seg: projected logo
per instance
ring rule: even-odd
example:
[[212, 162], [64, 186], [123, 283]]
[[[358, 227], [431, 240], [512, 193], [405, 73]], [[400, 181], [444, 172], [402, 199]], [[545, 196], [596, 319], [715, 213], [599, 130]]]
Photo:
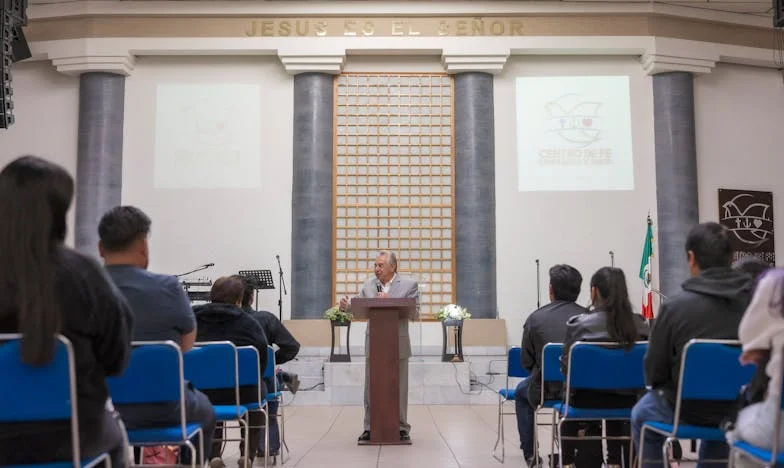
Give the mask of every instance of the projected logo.
[[602, 102], [585, 100], [578, 94], [567, 94], [545, 104], [546, 128], [549, 133], [555, 133], [566, 142], [580, 148], [586, 147], [600, 140], [602, 135], [600, 127], [600, 120], [599, 111], [603, 104]]
[[772, 208], [771, 204], [759, 201], [757, 197], [751, 193], [740, 193], [722, 204], [723, 214], [721, 218], [721, 223], [729, 228], [734, 237], [748, 249], [759, 247], [773, 238], [773, 229]]

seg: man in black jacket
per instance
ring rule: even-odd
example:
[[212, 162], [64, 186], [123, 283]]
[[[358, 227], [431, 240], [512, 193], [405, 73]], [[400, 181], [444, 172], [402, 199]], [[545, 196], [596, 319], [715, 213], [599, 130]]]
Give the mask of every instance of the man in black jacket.
[[[261, 326], [241, 309], [244, 286], [244, 281], [235, 277], [220, 277], [213, 283], [210, 293], [210, 303], [195, 306], [194, 311], [198, 325], [197, 340], [200, 342], [229, 340], [236, 346], [254, 346], [259, 353], [259, 368], [264, 369], [267, 364], [267, 341]], [[263, 438], [261, 429], [263, 422], [262, 414], [256, 410], [248, 413], [250, 430], [248, 438], [251, 447], [247, 449], [241, 441], [240, 450], [251, 466], [256, 454], [256, 449]], [[213, 389], [204, 391], [214, 405], [233, 405], [236, 400], [236, 391], [232, 389]], [[259, 392], [262, 399], [267, 395], [266, 387], [263, 383], [260, 388], [256, 385], [239, 386], [240, 403], [250, 403], [258, 401]], [[213, 441], [211, 468], [221, 468], [225, 465], [219, 456], [222, 447], [221, 440]], [[222, 423], [219, 422], [216, 431], [216, 440], [222, 437]], [[245, 461], [241, 457], [238, 463], [243, 467]]]
[[[290, 361], [295, 358], [301, 346], [276, 316], [268, 311], [257, 311], [252, 308], [255, 289], [253, 284], [248, 278], [236, 276], [244, 281], [244, 289], [242, 303], [242, 307], [261, 327], [264, 332], [269, 345], [274, 345], [278, 347], [275, 353], [275, 364], [279, 365]], [[269, 434], [270, 456], [277, 456], [280, 448], [279, 428], [277, 422], [278, 401], [269, 401], [268, 405], [269, 415]], [[300, 385], [299, 376], [276, 368], [276, 375], [279, 387], [282, 382], [288, 387], [292, 394], [296, 394]], [[265, 379], [265, 383], [269, 391], [273, 391], [275, 382], [270, 379]], [[257, 452], [259, 457], [264, 457], [263, 439]]]
[[[717, 223], [709, 222], [698, 225], [690, 231], [685, 246], [691, 278], [684, 282], [681, 290], [663, 303], [651, 335], [645, 361], [646, 382], [652, 389], [635, 406], [632, 413], [633, 434], [636, 446], [639, 447], [641, 427], [647, 421], [672, 423], [683, 347], [692, 339], [737, 339], [739, 324], [750, 299], [752, 280], [747, 274], [730, 269], [732, 250], [727, 229]], [[688, 401], [683, 404], [681, 412], [682, 419], [691, 424], [717, 426], [732, 412], [734, 403]], [[665, 438], [647, 430], [643, 444], [645, 467], [661, 466], [661, 449]], [[728, 447], [725, 442], [703, 442], [700, 447], [700, 460], [715, 460], [728, 458]], [[700, 463], [700, 466], [726, 466], [726, 463], [716, 464]]]
[[[536, 310], [529, 316], [524, 325], [521, 352], [521, 364], [531, 375], [519, 383], [515, 391], [516, 414], [522, 450], [529, 467], [538, 461], [538, 454], [534, 453], [533, 433], [535, 429], [534, 420], [534, 408], [539, 404], [541, 395], [541, 382], [542, 350], [547, 343], [563, 343], [567, 329], [567, 321], [572, 317], [586, 312], [585, 308], [575, 303], [580, 293], [582, 277], [576, 269], [568, 265], [555, 265], [549, 269], [550, 282], [549, 289], [550, 303]], [[546, 399], [560, 399], [562, 390], [560, 384], [548, 385], [545, 394]]]

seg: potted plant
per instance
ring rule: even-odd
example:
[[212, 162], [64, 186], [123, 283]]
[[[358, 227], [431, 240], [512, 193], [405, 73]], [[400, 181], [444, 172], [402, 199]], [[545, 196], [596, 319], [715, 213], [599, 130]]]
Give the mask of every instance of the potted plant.
[[471, 318], [471, 316], [467, 309], [455, 304], [450, 304], [441, 308], [436, 315], [437, 318], [443, 322], [447, 326], [456, 326], [458, 323]]
[[[447, 362], [463, 362], [462, 339], [462, 335], [463, 321], [472, 318], [467, 309], [455, 304], [448, 304], [439, 310], [436, 316], [442, 323], [442, 332], [443, 336], [442, 349], [442, 361]], [[454, 332], [454, 351], [450, 356], [447, 352], [447, 327], [452, 327]]]
[[323, 315], [324, 318], [330, 320], [334, 324], [338, 326], [344, 326], [352, 321], [353, 317], [351, 313], [346, 311], [342, 311], [337, 304], [332, 307], [326, 310]]
[[[330, 362], [351, 362], [350, 351], [350, 329], [353, 316], [350, 312], [340, 310], [339, 305], [335, 305], [324, 312], [323, 317], [330, 321], [331, 337]], [[338, 328], [337, 332], [336, 327], [347, 327], [346, 334], [346, 353], [339, 353], [340, 349], [341, 334]]]

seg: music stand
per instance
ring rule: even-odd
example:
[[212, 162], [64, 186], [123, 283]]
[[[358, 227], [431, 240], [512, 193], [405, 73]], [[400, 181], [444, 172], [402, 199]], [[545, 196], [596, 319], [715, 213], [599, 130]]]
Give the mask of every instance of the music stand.
[[253, 286], [256, 295], [255, 300], [255, 308], [258, 312], [258, 294], [260, 289], [275, 289], [271, 270], [244, 270], [238, 271], [238, 275], [246, 279], [249, 284]]

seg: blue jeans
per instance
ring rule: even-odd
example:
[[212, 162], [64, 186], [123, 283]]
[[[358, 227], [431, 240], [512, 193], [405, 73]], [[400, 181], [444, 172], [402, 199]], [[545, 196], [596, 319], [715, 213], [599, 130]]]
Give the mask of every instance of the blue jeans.
[[[666, 398], [658, 390], [650, 391], [639, 400], [632, 410], [632, 430], [635, 447], [635, 453], [639, 453], [640, 436], [642, 428], [644, 422], [659, 422], [669, 424], [673, 424], [674, 412]], [[665, 441], [665, 437], [650, 430], [646, 430], [643, 445], [643, 468], [662, 467], [662, 447]], [[708, 463], [701, 461], [707, 459], [712, 460], [727, 459], [729, 455], [729, 448], [725, 441], [718, 442], [701, 441], [699, 452], [699, 461], [696, 468], [726, 467], [726, 462]]]
[[534, 456], [534, 430], [536, 430], [534, 426], [534, 408], [528, 400], [528, 387], [529, 379], [525, 378], [519, 382], [515, 390], [515, 405], [518, 430], [520, 438], [520, 446], [526, 460]]

